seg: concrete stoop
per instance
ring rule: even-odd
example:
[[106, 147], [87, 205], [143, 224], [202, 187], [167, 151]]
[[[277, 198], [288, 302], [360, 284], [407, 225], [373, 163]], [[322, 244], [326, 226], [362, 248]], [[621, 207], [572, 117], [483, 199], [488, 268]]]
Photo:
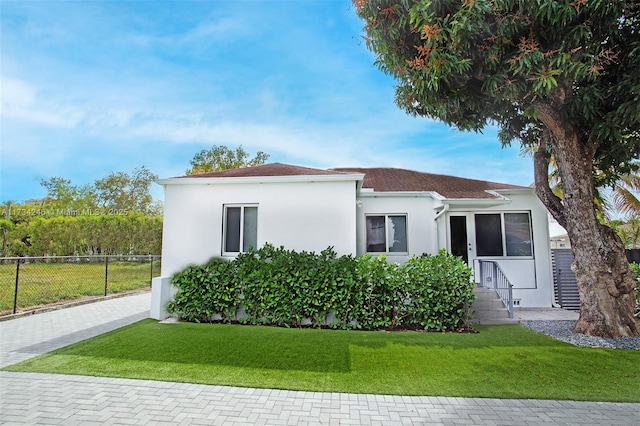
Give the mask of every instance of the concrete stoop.
[[472, 307], [473, 313], [471, 322], [475, 324], [486, 325], [519, 324], [519, 320], [509, 318], [509, 312], [502, 301], [494, 290], [478, 287], [474, 287], [474, 293], [476, 298]]

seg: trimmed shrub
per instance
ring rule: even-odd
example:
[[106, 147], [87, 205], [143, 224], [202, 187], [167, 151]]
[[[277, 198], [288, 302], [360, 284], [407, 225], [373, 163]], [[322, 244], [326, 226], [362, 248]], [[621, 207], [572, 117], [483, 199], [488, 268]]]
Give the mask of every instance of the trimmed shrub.
[[469, 306], [473, 300], [473, 285], [470, 281], [471, 270], [461, 260], [441, 250], [438, 255], [419, 258], [411, 257], [405, 265], [390, 264], [384, 256], [338, 257], [331, 246], [319, 253], [290, 251], [267, 244], [259, 250], [241, 254], [234, 260], [213, 259], [203, 266], [191, 266], [172, 277], [172, 283], [180, 288], [175, 298], [166, 308], [186, 321], [212, 321], [219, 314], [221, 321], [230, 322], [242, 307], [244, 314], [236, 320], [243, 323], [297, 327], [305, 325], [363, 329], [418, 328], [438, 331], [453, 330], [468, 326]]
[[234, 316], [240, 304], [241, 280], [236, 276], [234, 263], [220, 258], [213, 258], [202, 266], [191, 265], [183, 271], [176, 274], [172, 277], [172, 284], [180, 288], [174, 298], [167, 306], [167, 311], [177, 314], [186, 321], [199, 322], [210, 322], [217, 313], [223, 321], [230, 322]]
[[400, 267], [405, 278], [406, 304], [406, 310], [407, 324], [419, 324], [423, 329], [442, 331], [468, 327], [471, 313], [470, 306], [473, 302], [475, 297], [473, 290], [474, 285], [471, 281], [471, 269], [461, 259], [450, 254], [441, 249], [436, 256], [413, 257], [405, 264]]

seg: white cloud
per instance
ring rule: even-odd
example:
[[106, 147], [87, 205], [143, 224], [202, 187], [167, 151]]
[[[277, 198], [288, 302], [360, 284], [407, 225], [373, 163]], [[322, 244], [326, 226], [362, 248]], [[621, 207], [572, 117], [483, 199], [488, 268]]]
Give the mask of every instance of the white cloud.
[[36, 95], [36, 91], [34, 87], [25, 81], [10, 78], [0, 75], [0, 86], [2, 89], [0, 98], [1, 100], [1, 107], [3, 111], [6, 106], [20, 106], [24, 107], [32, 104]]
[[21, 120], [33, 123], [42, 124], [57, 127], [64, 127], [68, 128], [76, 126], [82, 119], [84, 114], [76, 108], [72, 106], [44, 101], [38, 93], [38, 89], [33, 85], [23, 80], [0, 76], [0, 87], [2, 87], [1, 104], [0, 114], [4, 120], [8, 118]]

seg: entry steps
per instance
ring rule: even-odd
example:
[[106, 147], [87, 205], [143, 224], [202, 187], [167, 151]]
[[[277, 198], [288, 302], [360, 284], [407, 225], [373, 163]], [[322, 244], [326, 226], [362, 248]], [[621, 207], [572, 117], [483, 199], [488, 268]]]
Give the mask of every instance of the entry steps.
[[519, 324], [519, 320], [509, 318], [509, 312], [502, 301], [494, 290], [476, 286], [473, 291], [476, 297], [472, 307], [473, 311], [471, 322], [475, 324], [486, 325], [515, 324]]

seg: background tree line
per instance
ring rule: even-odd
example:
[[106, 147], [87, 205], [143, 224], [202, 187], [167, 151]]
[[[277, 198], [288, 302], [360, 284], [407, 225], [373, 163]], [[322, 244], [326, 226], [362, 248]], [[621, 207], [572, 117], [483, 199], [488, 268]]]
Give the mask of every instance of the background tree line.
[[131, 172], [113, 172], [91, 184], [76, 186], [68, 179], [57, 176], [40, 182], [46, 193], [45, 198], [19, 203], [5, 201], [1, 208], [0, 230], [2, 241], [2, 256], [88, 255], [145, 254], [159, 254], [161, 250], [162, 224], [162, 203], [154, 200], [150, 193], [151, 184], [159, 177], [143, 166]]
[[37, 216], [15, 223], [5, 220], [9, 225], [3, 231], [3, 256], [49, 256], [94, 255], [151, 254], [161, 253], [162, 229], [162, 216], [146, 216], [139, 213], [131, 213], [127, 215], [95, 215], [41, 217]]
[[[79, 255], [159, 254], [161, 250], [162, 232], [162, 202], [153, 199], [150, 193], [151, 186], [158, 176], [142, 165], [131, 172], [113, 172], [91, 184], [75, 185], [67, 178], [55, 177], [40, 182], [46, 193], [45, 198], [19, 203], [5, 200], [0, 208], [0, 237], [2, 241], [0, 257], [14, 256]], [[259, 150], [253, 158], [240, 146], [233, 150], [225, 146], [214, 146], [196, 153], [190, 163], [192, 167], [186, 171], [187, 175], [260, 165], [265, 163], [269, 155]]]

